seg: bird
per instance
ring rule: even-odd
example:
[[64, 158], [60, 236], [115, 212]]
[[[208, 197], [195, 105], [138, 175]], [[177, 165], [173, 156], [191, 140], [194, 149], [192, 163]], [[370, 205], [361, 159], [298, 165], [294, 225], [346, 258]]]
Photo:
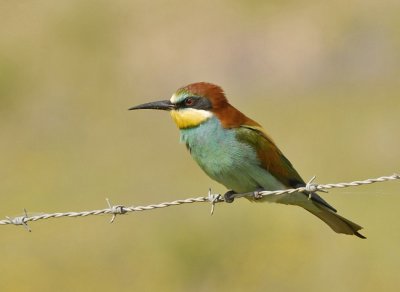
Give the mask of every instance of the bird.
[[206, 174], [212, 179], [225, 186], [228, 190], [224, 196], [225, 202], [232, 202], [236, 194], [246, 194], [245, 197], [251, 201], [260, 202], [271, 202], [299, 206], [319, 218], [337, 233], [352, 235], [362, 238], [367, 238], [358, 232], [363, 227], [337, 214], [337, 210], [316, 193], [307, 191], [271, 196], [260, 196], [259, 192], [303, 187], [307, 185], [292, 164], [284, 155], [259, 123], [248, 117], [230, 104], [223, 89], [219, 86], [208, 82], [196, 82], [179, 88], [170, 99], [145, 103], [129, 108], [129, 110], [137, 110], [148, 109], [168, 111], [180, 132], [180, 141], [185, 144], [192, 157]]

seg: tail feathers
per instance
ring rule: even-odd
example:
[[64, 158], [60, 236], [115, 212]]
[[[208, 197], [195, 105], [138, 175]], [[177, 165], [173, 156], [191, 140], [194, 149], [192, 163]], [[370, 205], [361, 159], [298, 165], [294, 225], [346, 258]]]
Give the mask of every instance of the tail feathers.
[[331, 210], [335, 213], [338, 211], [333, 207], [326, 201], [316, 193], [311, 193], [309, 194], [305, 194], [307, 195], [311, 198], [310, 199], [317, 203], [324, 205], [326, 207]]
[[357, 237], [365, 239], [366, 237], [359, 233], [358, 231], [362, 229], [362, 227], [355, 223], [335, 213], [326, 207], [317, 203], [313, 203], [314, 206], [303, 206], [305, 209], [323, 221], [332, 228], [335, 232], [340, 233], [351, 235], [356, 235]]
[[[362, 229], [363, 227], [337, 214], [335, 209], [321, 197], [314, 193], [310, 194], [300, 193], [296, 193], [292, 194], [285, 194], [277, 196], [273, 196], [274, 200], [268, 200], [270, 202], [274, 202], [289, 205], [294, 205], [299, 206], [303, 208], [317, 217], [323, 221], [336, 232], [339, 233], [358, 236], [357, 237], [365, 239], [366, 237], [359, 233], [358, 231]], [[267, 201], [267, 199], [263, 200]]]

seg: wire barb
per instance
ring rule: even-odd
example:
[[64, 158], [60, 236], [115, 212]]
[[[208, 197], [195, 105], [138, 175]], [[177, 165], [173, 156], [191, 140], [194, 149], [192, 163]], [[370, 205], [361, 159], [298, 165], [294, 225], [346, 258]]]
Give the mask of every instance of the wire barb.
[[215, 204], [219, 202], [223, 202], [222, 196], [219, 194], [212, 194], [211, 192], [211, 188], [209, 188], [209, 190], [207, 198], [210, 203], [211, 201], [211, 210], [210, 215], [213, 215], [214, 213], [215, 208]]
[[327, 193], [327, 191], [323, 189], [318, 189], [318, 184], [312, 183], [315, 181], [316, 177], [315, 174], [307, 183], [305, 187], [305, 191], [308, 195], [308, 197], [309, 201], [312, 197], [312, 194], [319, 191]]
[[128, 212], [123, 208], [126, 208], [122, 205], [111, 205], [110, 201], [107, 197], [106, 200], [106, 201], [108, 205], [110, 212], [112, 215], [112, 219], [111, 217], [110, 223], [113, 223], [117, 215], [127, 214], [126, 213]]
[[9, 224], [17, 225], [21, 225], [29, 232], [31, 232], [31, 230], [27, 223], [28, 215], [26, 210], [24, 207], [24, 215], [15, 217], [10, 217], [6, 216], [6, 217], [9, 221]]
[[[53, 218], [70, 217], [83, 217], [95, 215], [113, 214], [110, 223], [114, 222], [117, 215], [126, 214], [134, 212], [145, 211], [175, 206], [179, 206], [185, 204], [198, 203], [202, 203], [206, 202], [211, 203], [211, 216], [214, 212], [216, 202], [217, 203], [224, 202], [224, 198], [219, 194], [212, 194], [210, 189], [207, 196], [183, 199], [167, 202], [157, 204], [153, 204], [145, 206], [134, 206], [126, 207], [122, 205], [111, 205], [110, 201], [107, 199], [108, 208], [99, 210], [84, 211], [78, 212], [74, 212], [54, 213], [37, 215], [29, 217], [26, 210], [24, 208], [24, 215], [12, 218], [7, 216], [5, 220], [0, 220], [0, 225], [23, 225], [30, 233], [31, 230], [27, 224], [28, 221], [35, 221]], [[305, 186], [293, 189], [287, 189], [272, 191], [263, 191], [257, 192], [257, 197], [260, 196], [262, 197], [296, 193], [297, 192], [314, 192], [325, 191], [334, 188], [341, 188], [352, 187], [387, 181], [398, 180], [400, 179], [400, 175], [396, 173], [390, 176], [384, 176], [376, 178], [367, 179], [362, 181], [355, 181], [346, 183], [326, 184], [314, 184], [313, 182], [315, 178], [314, 176]], [[254, 192], [250, 193], [242, 194], [235, 194], [235, 198], [245, 197], [250, 195], [254, 195]]]
[[315, 174], [307, 183], [305, 187], [305, 191], [310, 194], [309, 198], [310, 197], [311, 198], [311, 193], [318, 191], [317, 186], [318, 185], [313, 183], [313, 182], [316, 178]]

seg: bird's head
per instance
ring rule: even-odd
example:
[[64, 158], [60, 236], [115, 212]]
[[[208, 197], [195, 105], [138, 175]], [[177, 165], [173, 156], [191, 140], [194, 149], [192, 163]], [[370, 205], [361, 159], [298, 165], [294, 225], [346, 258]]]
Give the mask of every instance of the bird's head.
[[197, 83], [193, 83], [178, 89], [169, 100], [165, 100], [147, 103], [130, 108], [130, 110], [146, 109], [150, 109], [170, 111], [170, 113], [178, 128], [183, 129], [196, 127], [203, 123], [215, 115], [216, 115], [228, 106], [230, 106], [221, 87], [210, 83], [201, 82]]

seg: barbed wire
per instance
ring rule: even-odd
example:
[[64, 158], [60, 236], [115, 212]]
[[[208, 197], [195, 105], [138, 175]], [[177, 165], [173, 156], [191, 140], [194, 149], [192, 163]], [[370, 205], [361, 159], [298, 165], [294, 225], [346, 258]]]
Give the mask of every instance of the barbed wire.
[[[228, 201], [225, 197], [219, 194], [212, 194], [210, 189], [207, 196], [193, 198], [181, 199], [170, 202], [166, 202], [144, 206], [132, 206], [128, 207], [121, 205], [112, 205], [108, 199], [106, 199], [108, 206], [108, 208], [96, 210], [76, 212], [61, 212], [29, 216], [25, 208], [23, 216], [11, 217], [6, 216], [6, 219], [0, 221], [0, 225], [22, 225], [30, 232], [31, 230], [27, 224], [27, 222], [53, 218], [70, 217], [83, 217], [97, 215], [104, 215], [111, 214], [112, 216], [110, 223], [113, 223], [117, 215], [127, 214], [133, 212], [146, 211], [174, 206], [179, 206], [184, 204], [201, 203], [207, 202], [211, 204], [211, 216], [214, 212], [215, 204]], [[344, 183], [318, 184], [313, 183], [315, 179], [315, 175], [304, 187], [272, 191], [261, 191], [237, 194], [232, 194], [228, 197], [230, 202], [235, 198], [239, 198], [252, 196], [257, 199], [269, 196], [275, 196], [285, 194], [290, 194], [298, 192], [305, 192], [310, 194], [314, 192], [322, 191], [326, 192], [326, 190], [336, 188], [343, 188], [352, 187], [400, 179], [400, 174], [394, 174], [390, 176], [385, 176], [358, 181]]]

